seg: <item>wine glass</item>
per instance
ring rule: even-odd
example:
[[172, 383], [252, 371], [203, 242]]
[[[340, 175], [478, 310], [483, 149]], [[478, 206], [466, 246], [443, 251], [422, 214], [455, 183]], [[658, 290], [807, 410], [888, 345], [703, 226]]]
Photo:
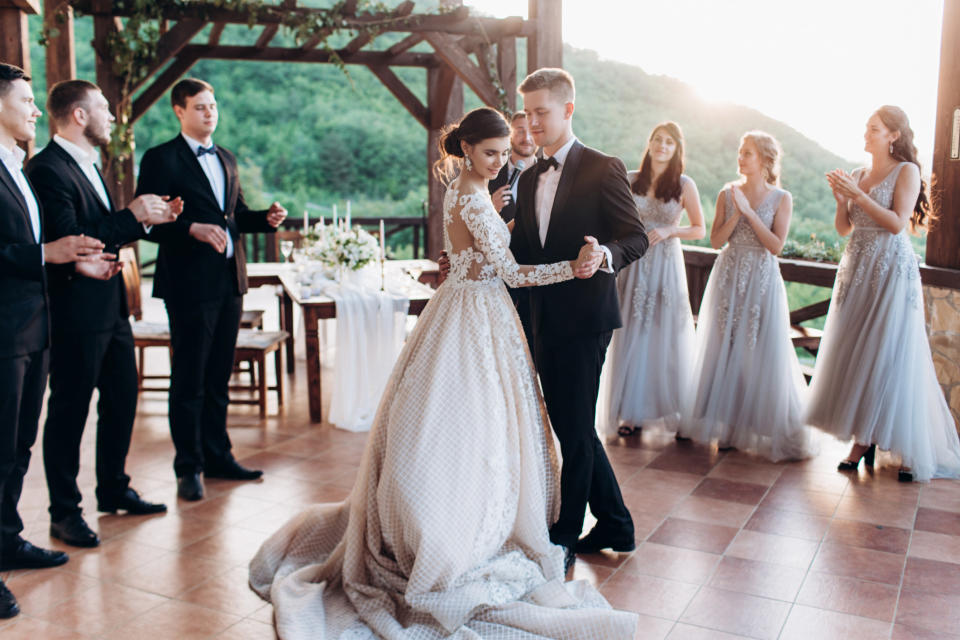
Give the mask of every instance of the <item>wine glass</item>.
[[280, 243], [280, 251], [283, 257], [283, 263], [289, 262], [290, 257], [293, 252], [294, 248], [294, 242], [291, 240], [282, 240]]

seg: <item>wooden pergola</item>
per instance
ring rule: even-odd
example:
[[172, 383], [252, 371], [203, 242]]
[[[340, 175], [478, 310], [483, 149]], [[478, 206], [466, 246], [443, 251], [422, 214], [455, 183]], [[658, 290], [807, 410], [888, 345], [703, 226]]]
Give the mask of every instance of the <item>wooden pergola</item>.
[[[483, 65], [493, 55], [500, 85], [505, 89], [509, 108], [515, 108], [517, 73], [517, 39], [527, 38], [527, 72], [543, 66], [562, 66], [561, 0], [528, 0], [528, 17], [497, 19], [471, 16], [460, 0], [442, 0], [451, 11], [444, 15], [414, 15], [414, 2], [402, 2], [390, 15], [413, 18], [386, 30], [406, 35], [388, 48], [376, 48], [376, 38], [361, 31], [336, 53], [345, 64], [367, 66], [427, 132], [428, 168], [437, 157], [436, 145], [441, 126], [463, 114], [463, 85], [467, 84], [486, 105], [500, 107], [495, 85]], [[219, 43], [226, 24], [248, 24], [248, 16], [225, 10], [208, 9], [191, 14], [182, 10], [167, 16], [156, 58], [133, 104], [133, 120], [137, 119], [200, 59], [330, 63], [330, 53], [318, 47], [322, 38], [316, 37], [296, 47], [270, 46], [280, 27], [276, 14], [256, 21], [259, 36], [253, 46], [232, 46]], [[931, 266], [960, 270], [960, 113], [960, 2], [944, 2], [934, 157], [932, 173], [934, 207], [939, 220], [928, 236], [926, 262]], [[114, 73], [105, 42], [109, 35], [122, 27], [123, 12], [109, 0], [83, 0], [75, 5], [94, 16], [97, 81], [113, 106], [120, 99], [121, 83]], [[30, 70], [27, 15], [40, 13], [39, 0], [0, 0], [0, 59]], [[68, 17], [48, 46], [46, 64], [48, 86], [76, 75], [72, 15], [68, 8]], [[440, 250], [442, 187], [429, 171], [428, 255], [435, 257]], [[392, 67], [421, 67], [427, 70], [425, 105], [393, 71]], [[123, 169], [125, 178], [115, 191], [123, 202], [134, 193], [132, 158]], [[359, 28], [371, 18], [355, 14], [357, 0], [350, 0], [346, 5], [347, 24]], [[318, 10], [298, 6], [296, 0], [280, 0], [279, 7], [286, 11], [309, 12]], [[61, 0], [43, 0], [45, 13], [60, 8]], [[209, 23], [213, 25], [205, 43], [193, 42]], [[413, 52], [413, 46], [427, 41], [433, 52]]]
[[[228, 24], [249, 25], [249, 17], [239, 12], [213, 8], [178, 10], [165, 16], [156, 57], [145, 78], [134, 87], [132, 122], [137, 120], [200, 59], [314, 63], [332, 63], [338, 57], [344, 64], [366, 66], [426, 131], [428, 168], [438, 159], [437, 143], [442, 126], [464, 114], [464, 83], [488, 106], [500, 109], [502, 102], [497, 85], [486, 68], [487, 60], [495, 60], [496, 80], [505, 91], [508, 109], [516, 108], [517, 39], [527, 38], [527, 66], [530, 71], [543, 66], [562, 66], [561, 0], [528, 0], [528, 19], [516, 17], [500, 19], [473, 16], [460, 0], [443, 0], [448, 13], [414, 15], [414, 2], [405, 0], [388, 14], [374, 16], [357, 12], [358, 0], [348, 0], [343, 10], [348, 31], [353, 26], [356, 35], [336, 51], [336, 57], [319, 47], [324, 35], [318, 35], [297, 46], [279, 46], [272, 43], [281, 26], [278, 14], [265, 12], [252, 27], [260, 33], [252, 47], [220, 44], [222, 32]], [[70, 4], [93, 17], [97, 83], [115, 109], [121, 97], [122, 79], [116, 76], [106, 42], [112, 33], [123, 28], [122, 19], [130, 14], [110, 0], [81, 0]], [[0, 0], [0, 23], [3, 35], [0, 59], [30, 69], [26, 14], [39, 12], [38, 0]], [[46, 67], [48, 86], [76, 76], [72, 9], [68, 9], [65, 23], [56, 25], [59, 32], [48, 45]], [[442, 247], [442, 186], [429, 171], [428, 255], [436, 257]], [[426, 69], [426, 105], [392, 70], [396, 67], [417, 67]], [[379, 29], [379, 33], [402, 33], [405, 37], [386, 48], [377, 48], [376, 37], [363, 30], [364, 25], [388, 18], [404, 18]], [[116, 183], [120, 202], [129, 201], [135, 189], [132, 157], [119, 170], [124, 177]], [[278, 5], [283, 11], [307, 14], [324, 10], [298, 6], [296, 0], [281, 0]], [[44, 11], [51, 13], [62, 7], [62, 0], [44, 0]], [[433, 52], [410, 51], [422, 41], [431, 45]], [[205, 42], [193, 41], [209, 25], [213, 25]]]

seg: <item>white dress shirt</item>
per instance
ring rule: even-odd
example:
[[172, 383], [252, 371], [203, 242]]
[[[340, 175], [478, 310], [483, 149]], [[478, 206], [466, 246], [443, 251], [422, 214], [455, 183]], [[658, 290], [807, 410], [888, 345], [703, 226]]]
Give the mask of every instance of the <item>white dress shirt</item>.
[[14, 145], [12, 150], [0, 144], [0, 159], [20, 191], [26, 203], [34, 237], [36, 242], [40, 242], [41, 227], [40, 212], [38, 203], [23, 171], [23, 163], [26, 153], [18, 146]]
[[53, 138], [55, 142], [65, 150], [76, 162], [84, 175], [93, 187], [101, 201], [109, 212], [111, 208], [110, 202], [105, 186], [99, 173], [95, 165], [100, 156], [96, 151], [88, 152], [79, 146], [57, 134]]
[[[539, 175], [535, 200], [535, 208], [541, 246], [544, 247], [556, 194], [566, 158], [571, 148], [578, 140], [573, 135], [563, 146], [554, 153], [552, 157], [558, 162], [560, 168], [549, 167]], [[600, 249], [605, 253], [604, 264], [599, 268], [608, 273], [612, 273], [612, 254], [606, 246], [600, 244]], [[537, 162], [547, 161], [551, 156], [544, 155], [543, 160]]]
[[[197, 159], [209, 182], [213, 193], [222, 212], [224, 208], [226, 182], [225, 170], [218, 155], [206, 153]], [[196, 156], [198, 149], [202, 146], [200, 142], [195, 140], [181, 132], [182, 136], [189, 146], [194, 156]], [[225, 254], [226, 259], [233, 257], [234, 249], [232, 238], [228, 228], [226, 231], [227, 239]]]

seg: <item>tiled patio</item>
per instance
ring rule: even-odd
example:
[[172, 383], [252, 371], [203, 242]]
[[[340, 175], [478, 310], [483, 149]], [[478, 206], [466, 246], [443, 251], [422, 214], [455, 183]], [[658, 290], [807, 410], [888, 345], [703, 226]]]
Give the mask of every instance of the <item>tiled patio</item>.
[[[793, 639], [960, 638], [960, 482], [935, 481], [927, 485], [897, 483], [895, 468], [849, 475], [834, 470], [847, 448], [825, 439], [820, 456], [807, 462], [774, 465], [734, 452], [721, 452], [648, 434], [608, 447], [637, 527], [638, 550], [631, 554], [582, 556], [573, 576], [595, 582], [613, 605], [642, 614], [637, 638], [704, 639], [745, 637]], [[70, 549], [47, 537], [46, 489], [38, 445], [21, 502], [27, 538], [37, 544], [68, 549], [72, 560], [60, 569], [9, 572], [2, 576], [19, 599], [22, 615], [0, 625], [2, 640], [106, 638], [112, 639], [273, 638], [270, 609], [246, 587], [246, 564], [262, 540], [285, 519], [309, 503], [341, 500], [350, 490], [365, 436], [307, 424], [303, 364], [287, 382], [287, 403], [279, 417], [272, 401], [268, 419], [261, 421], [253, 407], [231, 407], [231, 434], [239, 460], [267, 471], [262, 483], [207, 481], [207, 498], [199, 503], [177, 502], [164, 395], [143, 396], [128, 470], [137, 489], [171, 507], [167, 515], [147, 517], [97, 515], [93, 493], [93, 417], [88, 421], [81, 479], [88, 521], [100, 534], [104, 544], [93, 550]]]

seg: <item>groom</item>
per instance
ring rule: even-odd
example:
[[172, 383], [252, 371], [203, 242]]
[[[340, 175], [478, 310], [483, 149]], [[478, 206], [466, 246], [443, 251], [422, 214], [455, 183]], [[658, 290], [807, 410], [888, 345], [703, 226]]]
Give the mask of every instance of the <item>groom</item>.
[[[633, 200], [622, 161], [580, 144], [572, 131], [575, 93], [573, 77], [563, 69], [542, 68], [529, 75], [519, 86], [533, 139], [543, 149], [543, 158], [519, 178], [516, 220], [510, 247], [519, 264], [547, 264], [576, 255], [584, 239], [596, 243], [597, 271], [593, 277], [530, 289], [530, 308], [533, 337], [533, 353], [551, 423], [559, 441], [562, 455], [560, 516], [550, 529], [550, 540], [565, 547], [567, 570], [574, 563], [574, 553], [593, 553], [608, 547], [621, 553], [635, 549], [633, 522], [594, 426], [600, 373], [613, 330], [621, 326], [615, 273], [644, 254], [649, 244]], [[587, 504], [597, 519], [597, 525], [579, 541]]]

